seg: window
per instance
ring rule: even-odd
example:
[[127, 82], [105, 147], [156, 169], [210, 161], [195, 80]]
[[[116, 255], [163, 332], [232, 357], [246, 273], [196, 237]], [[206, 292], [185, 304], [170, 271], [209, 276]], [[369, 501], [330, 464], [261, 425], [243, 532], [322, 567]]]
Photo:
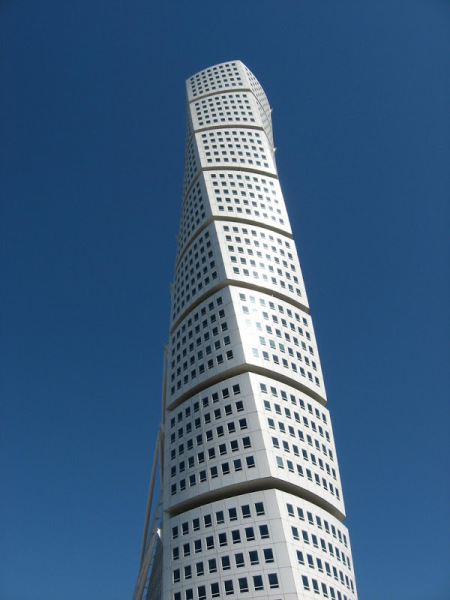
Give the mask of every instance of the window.
[[230, 595], [234, 593], [233, 581], [231, 580], [225, 580], [224, 585], [226, 595]]
[[259, 516], [261, 516], [265, 514], [264, 506], [263, 502], [256, 502], [255, 505], [256, 514]]
[[211, 597], [219, 597], [220, 595], [219, 585], [217, 582], [211, 584]]
[[253, 541], [255, 538], [254, 530], [253, 527], [246, 527], [245, 530], [246, 540], [249, 541]]
[[263, 583], [262, 576], [260, 575], [255, 575], [257, 576], [253, 576], [253, 582], [255, 591], [256, 590], [262, 590], [263, 588]]
[[212, 526], [212, 518], [210, 514], [204, 516], [204, 523], [205, 527], [209, 527]]
[[265, 525], [260, 525], [259, 527], [261, 538], [264, 539], [269, 538], [269, 533], [268, 526], [264, 524]]
[[267, 548], [263, 550], [265, 562], [267, 563], [271, 563], [274, 562], [273, 550], [271, 548]]
[[250, 456], [246, 457], [246, 463], [248, 468], [252, 468], [255, 467], [255, 461], [253, 456]]
[[253, 565], [257, 565], [259, 564], [259, 560], [258, 553], [257, 551], [251, 551], [249, 552], [250, 564]]
[[238, 530], [233, 530], [232, 533], [232, 538], [233, 544], [240, 543], [241, 541], [240, 531]]
[[230, 508], [229, 511], [229, 517], [230, 521], [238, 520], [237, 519], [237, 512], [236, 508]]
[[218, 535], [219, 541], [219, 545], [222, 546], [226, 546], [227, 544], [227, 537], [225, 532], [219, 533], [219, 537]]
[[204, 575], [204, 567], [203, 562], [200, 562], [196, 564], [196, 572], [197, 576], [200, 576]]
[[198, 600], [206, 600], [206, 587], [202, 585], [198, 587]]
[[218, 572], [217, 571], [217, 564], [216, 559], [209, 559], [208, 562], [208, 568], [210, 573]]
[[239, 553], [235, 555], [236, 568], [237, 567], [243, 567], [245, 566], [244, 557], [243, 553]]
[[230, 560], [229, 556], [222, 556], [221, 561], [223, 570], [229, 570], [231, 567]]
[[247, 578], [245, 576], [244, 578], [240, 578], [238, 579], [239, 587], [239, 591], [242, 593], [247, 592], [249, 591]]
[[269, 583], [269, 585], [271, 589], [278, 588], [279, 586], [277, 574], [273, 573], [268, 575]]

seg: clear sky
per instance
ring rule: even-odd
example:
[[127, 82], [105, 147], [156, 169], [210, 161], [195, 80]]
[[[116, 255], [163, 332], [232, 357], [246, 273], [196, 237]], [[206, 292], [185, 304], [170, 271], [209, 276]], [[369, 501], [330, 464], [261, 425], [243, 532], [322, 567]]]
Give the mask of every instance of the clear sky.
[[134, 0], [3, 1], [0, 8], [1, 70], [1, 243], [2, 263], [0, 600], [125, 600], [131, 597], [136, 577], [147, 490], [160, 407], [163, 347], [168, 335], [169, 306], [181, 196], [184, 154], [185, 78], [221, 61], [240, 59], [256, 74], [272, 105], [279, 174], [298, 247], [322, 359], [343, 483], [360, 600], [445, 600], [450, 597], [449, 558], [449, 246], [446, 240], [449, 225], [450, 91], [450, 3], [436, 0], [270, 0], [248, 0], [215, 2]]

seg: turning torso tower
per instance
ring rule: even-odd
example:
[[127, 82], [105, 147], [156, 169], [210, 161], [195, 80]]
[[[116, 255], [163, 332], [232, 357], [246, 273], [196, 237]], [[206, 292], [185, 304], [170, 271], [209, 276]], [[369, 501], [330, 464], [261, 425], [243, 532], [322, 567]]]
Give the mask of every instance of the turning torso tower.
[[[303, 279], [275, 163], [270, 107], [265, 93], [252, 73], [238, 60], [211, 67], [187, 79], [187, 117], [184, 185], [172, 297], [169, 341], [166, 350], [163, 388], [163, 418], [155, 451], [139, 573], [133, 600], [209, 600], [215, 598], [292, 600], [309, 599], [353, 600], [357, 598], [349, 536], [343, 521], [345, 513], [340, 477], [319, 355]], [[158, 462], [161, 485], [155, 484]]]

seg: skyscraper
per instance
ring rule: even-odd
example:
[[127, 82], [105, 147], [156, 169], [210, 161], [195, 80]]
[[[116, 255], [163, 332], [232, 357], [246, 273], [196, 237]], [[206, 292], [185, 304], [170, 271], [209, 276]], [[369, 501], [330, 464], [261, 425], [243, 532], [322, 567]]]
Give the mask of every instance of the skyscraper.
[[[283, 600], [322, 598], [333, 600], [353, 600], [357, 598], [348, 531], [342, 523], [345, 515], [340, 478], [320, 361], [301, 270], [276, 169], [269, 102], [255, 76], [238, 60], [211, 67], [187, 79], [187, 116], [184, 183], [172, 297], [169, 341], [165, 351], [162, 418], [155, 453], [135, 600], [207, 600], [224, 597]], [[161, 483], [159, 498], [157, 481], [158, 464]]]

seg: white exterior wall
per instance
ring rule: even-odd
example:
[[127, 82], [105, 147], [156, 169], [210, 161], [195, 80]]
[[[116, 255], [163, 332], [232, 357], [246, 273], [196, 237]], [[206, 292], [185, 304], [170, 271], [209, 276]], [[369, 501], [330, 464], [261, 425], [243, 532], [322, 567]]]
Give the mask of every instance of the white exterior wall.
[[153, 600], [208, 600], [215, 598], [294, 600], [306, 599], [353, 600], [357, 599], [348, 532], [342, 522], [346, 514], [320, 359], [300, 265], [276, 170], [269, 103], [258, 81], [241, 62], [235, 61], [208, 68], [187, 80], [186, 158], [181, 215], [172, 297], [170, 333], [166, 354], [162, 461], [163, 517], [161, 525], [162, 547], [162, 586], [148, 587], [146, 598]]

